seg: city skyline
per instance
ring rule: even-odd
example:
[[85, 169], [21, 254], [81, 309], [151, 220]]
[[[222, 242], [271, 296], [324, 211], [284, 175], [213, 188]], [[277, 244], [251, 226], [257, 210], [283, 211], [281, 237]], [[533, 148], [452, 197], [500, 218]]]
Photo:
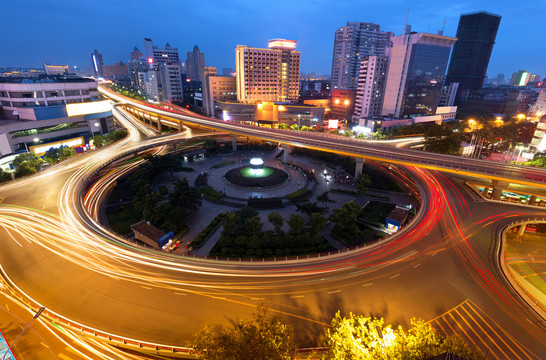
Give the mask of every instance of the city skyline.
[[[349, 21], [378, 23], [383, 31], [391, 31], [398, 35], [402, 34], [408, 6], [400, 1], [374, 2], [367, 4], [356, 4], [350, 1], [317, 0], [290, 5], [286, 0], [259, 2], [234, 1], [228, 7], [219, 2], [193, 5], [190, 9], [175, 1], [168, 1], [160, 8], [148, 8], [144, 2], [133, 3], [129, 9], [121, 2], [108, 2], [108, 12], [98, 2], [91, 5], [61, 1], [61, 5], [53, 8], [33, 0], [26, 3], [36, 11], [26, 14], [25, 27], [4, 41], [2, 53], [11, 55], [0, 57], [0, 66], [25, 67], [39, 67], [42, 63], [67, 64], [88, 67], [88, 55], [96, 48], [103, 55], [105, 65], [121, 61], [128, 62], [133, 46], [143, 47], [143, 38], [148, 37], [161, 46], [167, 42], [185, 52], [190, 51], [196, 43], [207, 56], [207, 66], [234, 67], [236, 46], [243, 44], [254, 47], [262, 47], [264, 39], [285, 38], [298, 41], [298, 49], [302, 54], [301, 71], [330, 74], [334, 35], [335, 31]], [[484, 1], [458, 4], [428, 1], [409, 6], [408, 22], [414, 31], [436, 33], [441, 28], [446, 17], [444, 35], [455, 36], [460, 14], [478, 11], [487, 11], [503, 16], [487, 73], [491, 78], [500, 73], [509, 74], [521, 69], [546, 77], [546, 66], [540, 59], [546, 56], [546, 49], [533, 45], [540, 43], [540, 6], [546, 7], [546, 1], [527, 3], [497, 2], [493, 8]], [[46, 24], [58, 35], [43, 41], [37, 36]], [[21, 19], [7, 17], [7, 28], [16, 28]], [[8, 2], [5, 13], [15, 13], [19, 6]], [[149, 24], [148, 29], [134, 24]]]

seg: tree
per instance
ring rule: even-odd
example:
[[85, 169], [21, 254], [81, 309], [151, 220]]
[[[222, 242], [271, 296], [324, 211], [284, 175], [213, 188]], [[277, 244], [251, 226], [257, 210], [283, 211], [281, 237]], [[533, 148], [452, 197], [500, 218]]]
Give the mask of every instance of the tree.
[[323, 231], [325, 228], [327, 223], [327, 219], [322, 214], [318, 213], [312, 213], [310, 217], [308, 224], [312, 231], [317, 232]]
[[367, 192], [368, 188], [372, 183], [368, 175], [369, 174], [362, 173], [359, 177], [357, 181], [356, 187], [357, 189], [360, 194], [363, 194]]
[[299, 128], [300, 127], [296, 124], [294, 124], [290, 126], [290, 129], [293, 130], [298, 130]]
[[289, 128], [287, 124], [285, 123], [280, 123], [278, 127], [280, 129], [281, 129], [285, 130]]
[[52, 164], [57, 164], [55, 163], [59, 162], [59, 153], [57, 148], [51, 148], [47, 150], [43, 157], [43, 158], [47, 163]]
[[274, 226], [275, 232], [275, 233], [280, 234], [282, 234], [282, 229], [284, 222], [284, 220], [282, 216], [276, 211], [275, 211], [268, 214], [268, 221]]
[[469, 350], [461, 339], [453, 336], [446, 338], [437, 333], [430, 325], [421, 320], [411, 319], [412, 328], [405, 332], [401, 326], [395, 329], [385, 323], [383, 319], [372, 318], [350, 313], [349, 318], [341, 317], [339, 310], [332, 321], [332, 328], [327, 330], [326, 339], [327, 353], [322, 359], [356, 359], [365, 360], [388, 359], [427, 359], [448, 351], [465, 359], [480, 359], [484, 356], [477, 350]]
[[330, 220], [338, 225], [334, 229], [335, 233], [345, 238], [356, 238], [361, 236], [361, 232], [357, 225], [356, 220], [362, 209], [360, 205], [353, 201], [351, 201], [344, 204], [341, 208], [335, 209], [334, 213], [330, 216]]
[[187, 213], [195, 212], [201, 205], [202, 201], [202, 198], [199, 192], [196, 188], [190, 186], [187, 179], [183, 177], [183, 181], [178, 179], [175, 183], [174, 188], [172, 192], [169, 196], [169, 201], [172, 207], [179, 212], [184, 212], [184, 216], [188, 215]]
[[254, 314], [252, 320], [238, 320], [230, 330], [218, 325], [214, 329], [207, 325], [194, 335], [189, 346], [198, 351], [197, 358], [201, 360], [222, 360], [226, 359], [237, 360], [259, 359], [264, 360], [293, 360], [296, 354], [296, 347], [292, 328], [282, 322], [282, 318], [278, 316], [268, 317], [266, 306], [260, 306]]
[[95, 135], [97, 136], [93, 136], [90, 140], [94, 141], [93, 142], [93, 145], [99, 148], [108, 144], [107, 138], [105, 136], [101, 135]]
[[24, 163], [20, 164], [16, 169], [14, 174], [15, 178], [19, 178], [31, 175], [36, 173], [38, 170], [29, 163]]
[[293, 234], [298, 234], [303, 232], [305, 225], [305, 219], [299, 215], [295, 214], [292, 214], [287, 222], [290, 228], [290, 232]]
[[329, 198], [329, 191], [326, 191], [321, 194], [322, 195], [317, 196], [316, 200], [321, 203], [325, 204], [328, 202], [332, 203], [335, 202], [335, 201]]
[[65, 146], [58, 149], [59, 162], [67, 159], [77, 154], [74, 149], [66, 146]]
[[454, 133], [454, 134], [440, 138], [430, 138], [426, 140], [425, 145], [425, 150], [428, 151], [438, 153], [457, 155], [460, 153], [461, 142], [461, 138], [458, 134]]
[[302, 203], [298, 203], [296, 204], [297, 208], [297, 211], [303, 212], [309, 216], [313, 213], [318, 213], [322, 214], [326, 212], [328, 210], [326, 207], [322, 207], [318, 206], [317, 202], [312, 203], [310, 202], [306, 202]]
[[21, 154], [14, 158], [12, 165], [14, 166], [15, 170], [24, 163], [26, 163], [37, 171], [39, 171], [43, 162], [43, 160], [35, 154], [30, 152], [26, 153]]
[[218, 152], [221, 148], [216, 139], [207, 139], [203, 145], [204, 150], [205, 150], [210, 153], [214, 153]]
[[0, 183], [5, 183], [3, 182], [11, 181], [13, 178], [11, 173], [9, 172], [7, 172], [0, 168]]

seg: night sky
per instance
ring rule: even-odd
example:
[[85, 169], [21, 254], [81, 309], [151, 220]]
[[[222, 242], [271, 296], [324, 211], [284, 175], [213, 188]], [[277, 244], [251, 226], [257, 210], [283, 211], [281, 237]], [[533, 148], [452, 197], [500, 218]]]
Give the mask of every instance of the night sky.
[[134, 0], [54, 1], [7, 1], [2, 4], [2, 31], [0, 47], [0, 66], [37, 67], [44, 62], [89, 67], [88, 56], [96, 47], [103, 56], [105, 65], [128, 60], [135, 44], [143, 51], [143, 37], [149, 37], [161, 48], [168, 42], [174, 47], [178, 47], [181, 59], [186, 61], [186, 52], [191, 50], [196, 43], [204, 53], [207, 66], [216, 66], [221, 74], [223, 67], [234, 67], [235, 59], [234, 50], [237, 44], [266, 48], [268, 39], [277, 37], [297, 40], [302, 56], [301, 71], [330, 75], [334, 32], [348, 21], [374, 22], [381, 25], [381, 29], [401, 35], [408, 7], [410, 11], [408, 21], [414, 31], [435, 33], [440, 29], [446, 16], [445, 36], [455, 36], [460, 14], [482, 10], [502, 15], [501, 22], [488, 70], [490, 78], [501, 72], [509, 78], [512, 72], [523, 69], [546, 78], [546, 46], [544, 25], [546, 21], [546, 0], [497, 1], [469, 0], [424, 0], [418, 1], [384, 0], [211, 0], [196, 1], [176, 0], [148, 1]]

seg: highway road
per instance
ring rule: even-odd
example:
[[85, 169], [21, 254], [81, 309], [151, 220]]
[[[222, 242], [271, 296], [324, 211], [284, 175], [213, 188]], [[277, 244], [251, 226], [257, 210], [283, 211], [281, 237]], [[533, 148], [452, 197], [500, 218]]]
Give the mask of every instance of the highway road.
[[311, 132], [270, 129], [209, 118], [176, 110], [168, 110], [151, 104], [133, 100], [115, 93], [107, 88], [100, 86], [99, 89], [102, 94], [114, 100], [129, 104], [140, 109], [179, 120], [184, 123], [198, 125], [227, 132], [238, 135], [255, 137], [292, 146], [304, 147], [356, 157], [405, 165], [415, 166], [430, 169], [463, 174], [480, 178], [486, 178], [535, 186], [546, 188], [546, 170], [484, 160], [399, 148], [395, 150], [391, 147], [364, 140]]
[[[522, 216], [545, 216], [543, 211], [498, 203], [476, 202], [460, 183], [437, 171], [410, 167], [406, 170], [422, 185], [424, 202], [418, 224], [382, 246], [301, 261], [250, 263], [219, 262], [210, 260], [178, 257], [130, 247], [124, 241], [102, 230], [100, 225], [85, 214], [79, 192], [84, 186], [82, 179], [102, 166], [104, 162], [142, 144], [159, 145], [172, 137], [145, 139], [129, 124], [130, 138], [112, 146], [72, 159], [37, 176], [0, 187], [4, 200], [0, 205], [0, 263], [3, 272], [19, 291], [56, 314], [99, 331], [157, 344], [184, 346], [191, 335], [206, 323], [226, 325], [238, 317], [248, 317], [258, 303], [265, 303], [275, 312], [284, 314], [286, 321], [294, 325], [301, 346], [318, 346], [321, 335], [337, 310], [382, 316], [389, 322], [407, 325], [410, 317], [424, 318], [445, 333], [458, 332], [471, 344], [481, 348], [492, 359], [540, 359], [546, 357], [546, 332], [540, 319], [526, 308], [505, 283], [496, 266], [496, 230], [505, 223]], [[172, 135], [182, 140], [190, 134]]]

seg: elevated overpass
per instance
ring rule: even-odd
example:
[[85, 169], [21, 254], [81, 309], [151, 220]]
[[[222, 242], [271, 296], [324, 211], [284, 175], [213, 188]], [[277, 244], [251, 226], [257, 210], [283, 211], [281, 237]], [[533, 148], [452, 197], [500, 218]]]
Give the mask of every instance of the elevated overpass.
[[[411, 166], [460, 174], [472, 177], [491, 179], [496, 194], [500, 195], [502, 188], [507, 188], [510, 183], [546, 188], [546, 169], [541, 169], [456, 156], [426, 152], [416, 150], [397, 148], [363, 140], [334, 135], [312, 132], [284, 130], [266, 128], [209, 118], [181, 110], [176, 110], [172, 107], [168, 109], [155, 105], [134, 100], [118, 94], [104, 87], [99, 87], [100, 92], [105, 96], [113, 100], [123, 102], [134, 108], [151, 113], [157, 120], [158, 124], [164, 121], [170, 122], [174, 128], [176, 124], [202, 127], [225, 132], [238, 136], [252, 137], [282, 144], [285, 149], [289, 147], [302, 147], [354, 157], [357, 161], [357, 176], [361, 170], [364, 159]], [[159, 120], [162, 116], [166, 119]]]

